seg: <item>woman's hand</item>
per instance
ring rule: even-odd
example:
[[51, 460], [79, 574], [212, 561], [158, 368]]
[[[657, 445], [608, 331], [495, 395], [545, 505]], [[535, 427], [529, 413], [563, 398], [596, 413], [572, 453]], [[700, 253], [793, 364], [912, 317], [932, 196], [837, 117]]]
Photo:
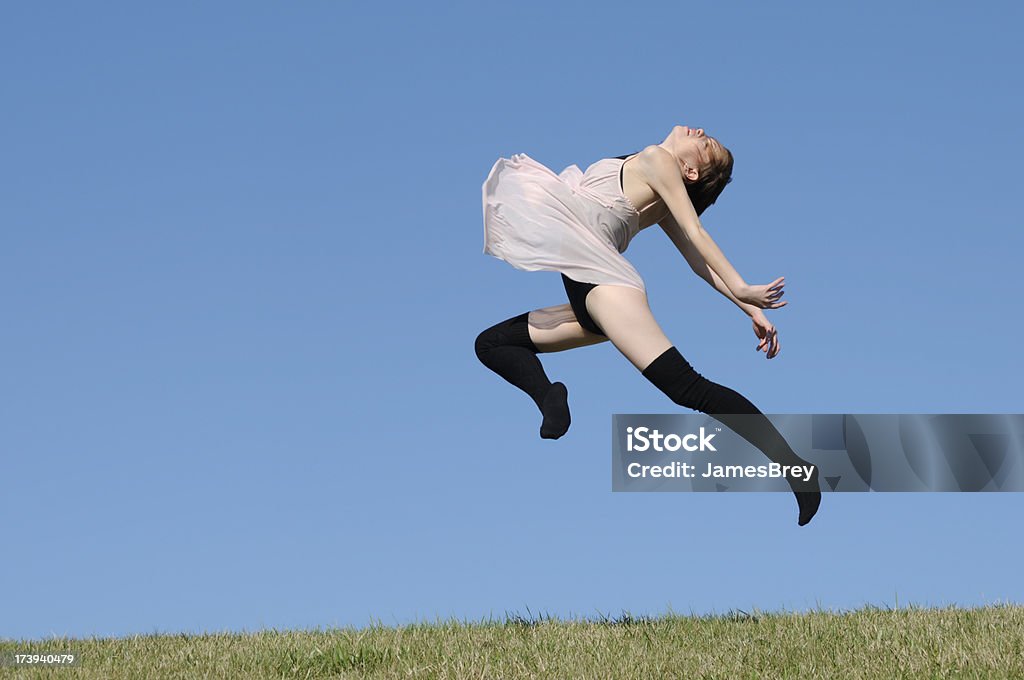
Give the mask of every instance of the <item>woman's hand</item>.
[[753, 329], [760, 341], [756, 349], [760, 352], [763, 349], [766, 353], [766, 359], [774, 358], [779, 352], [781, 347], [777, 337], [777, 331], [773, 324], [771, 324], [760, 310], [755, 310], [751, 316], [753, 323]]
[[768, 285], [747, 285], [746, 289], [736, 296], [742, 301], [762, 309], [775, 309], [780, 308], [786, 305], [786, 301], [779, 301], [784, 293], [784, 277], [780, 277]]

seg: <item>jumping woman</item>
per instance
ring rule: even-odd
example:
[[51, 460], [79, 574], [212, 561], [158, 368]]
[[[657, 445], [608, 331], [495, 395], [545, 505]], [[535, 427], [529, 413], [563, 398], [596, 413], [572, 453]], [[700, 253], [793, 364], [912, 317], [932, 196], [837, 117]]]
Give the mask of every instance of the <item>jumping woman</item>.
[[[697, 373], [666, 336], [650, 311], [643, 279], [622, 254], [636, 233], [657, 222], [696, 274], [748, 314], [768, 360], [781, 350], [776, 330], [761, 310], [784, 307], [784, 276], [764, 285], [747, 284], [702, 226], [699, 216], [714, 202], [731, 179], [733, 156], [729, 150], [702, 130], [676, 125], [664, 141], [630, 155], [599, 159], [582, 172], [573, 164], [558, 174], [523, 153], [496, 160], [483, 186], [484, 252], [523, 270], [560, 271], [569, 303], [528, 311], [486, 329], [476, 338], [475, 349], [480, 362], [529, 395], [542, 413], [541, 438], [558, 439], [571, 425], [565, 384], [549, 380], [537, 355], [609, 341], [652, 383], [676, 404], [714, 416], [781, 465], [810, 465], [796, 455], [768, 418], [744, 396]], [[817, 511], [821, 497], [816, 465], [809, 481], [787, 478], [799, 504], [798, 525], [806, 525]]]

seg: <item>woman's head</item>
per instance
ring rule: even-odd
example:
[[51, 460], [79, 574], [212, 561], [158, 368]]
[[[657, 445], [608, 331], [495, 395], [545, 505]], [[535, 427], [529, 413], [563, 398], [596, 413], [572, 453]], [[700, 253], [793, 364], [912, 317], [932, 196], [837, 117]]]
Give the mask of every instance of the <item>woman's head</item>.
[[688, 194], [697, 214], [701, 214], [716, 201], [721, 192], [730, 181], [733, 167], [733, 157], [731, 152], [714, 138], [705, 135], [703, 129], [684, 126], [675, 126], [670, 139], [678, 157], [682, 159], [684, 173], [683, 178]]

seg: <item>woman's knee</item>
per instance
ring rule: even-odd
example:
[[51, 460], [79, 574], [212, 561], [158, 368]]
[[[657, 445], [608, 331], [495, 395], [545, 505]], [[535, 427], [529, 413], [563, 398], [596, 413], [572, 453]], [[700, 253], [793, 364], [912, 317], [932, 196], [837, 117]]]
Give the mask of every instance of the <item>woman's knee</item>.
[[641, 373], [645, 377], [675, 403], [686, 408], [702, 411], [713, 384], [697, 372], [673, 345], [653, 360]]
[[497, 323], [481, 332], [475, 339], [474, 349], [478, 359], [486, 363], [486, 359], [490, 352], [501, 346], [517, 346], [536, 352], [537, 348], [530, 339], [528, 327], [528, 312], [523, 313]]
[[679, 405], [708, 414], [755, 414], [760, 412], [746, 397], [732, 389], [708, 379], [695, 370], [673, 345], [643, 370], [643, 375], [674, 402]]

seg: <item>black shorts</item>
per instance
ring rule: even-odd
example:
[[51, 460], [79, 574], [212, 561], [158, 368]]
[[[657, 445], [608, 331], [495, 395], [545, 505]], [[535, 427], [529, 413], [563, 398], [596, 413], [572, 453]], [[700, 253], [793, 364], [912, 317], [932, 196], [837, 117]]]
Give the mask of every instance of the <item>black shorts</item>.
[[563, 273], [561, 275], [568, 299], [575, 316], [582, 327], [587, 330], [600, 335], [605, 335], [586, 309], [586, 296], [597, 284], [576, 281], [568, 277]]

